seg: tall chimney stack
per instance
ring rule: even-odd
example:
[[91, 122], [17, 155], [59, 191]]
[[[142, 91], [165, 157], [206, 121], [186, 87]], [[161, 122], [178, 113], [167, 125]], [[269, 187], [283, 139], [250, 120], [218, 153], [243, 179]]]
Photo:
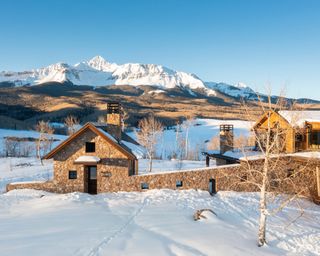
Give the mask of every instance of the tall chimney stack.
[[121, 139], [122, 127], [122, 111], [121, 104], [118, 102], [110, 102], [108, 103], [107, 104], [107, 116], [106, 120], [107, 124], [107, 131], [118, 141], [122, 140]]
[[224, 125], [220, 125], [220, 154], [223, 154], [228, 151], [232, 151], [233, 149], [233, 141], [234, 137], [233, 130], [233, 125], [227, 124], [222, 124]]

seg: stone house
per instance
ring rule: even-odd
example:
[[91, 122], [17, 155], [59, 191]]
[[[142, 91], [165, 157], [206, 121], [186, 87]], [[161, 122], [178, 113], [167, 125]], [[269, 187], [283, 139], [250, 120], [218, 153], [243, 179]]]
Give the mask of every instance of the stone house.
[[106, 123], [88, 123], [46, 155], [42, 159], [53, 159], [54, 163], [54, 176], [52, 184], [57, 192], [70, 192], [77, 191], [95, 194], [112, 190], [112, 187], [121, 182], [127, 176], [138, 174], [138, 161], [134, 150], [139, 147], [138, 143], [122, 131], [121, 106], [117, 103], [108, 103], [108, 111]]

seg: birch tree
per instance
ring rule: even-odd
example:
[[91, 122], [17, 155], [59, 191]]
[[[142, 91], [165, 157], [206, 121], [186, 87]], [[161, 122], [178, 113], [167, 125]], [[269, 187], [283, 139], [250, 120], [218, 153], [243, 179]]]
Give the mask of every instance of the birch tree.
[[41, 152], [47, 152], [51, 147], [53, 140], [53, 134], [54, 130], [49, 124], [49, 122], [46, 122], [42, 120], [38, 122], [36, 126], [36, 130], [39, 134], [38, 140], [36, 142], [36, 154], [39, 159], [42, 157]]
[[[261, 153], [258, 164], [248, 158], [248, 153], [243, 147], [244, 162], [243, 169], [240, 173], [235, 174], [239, 179], [242, 186], [247, 185], [259, 191], [259, 217], [258, 242], [258, 246], [262, 246], [266, 244], [267, 217], [275, 214], [282, 210], [287, 204], [299, 196], [307, 192], [308, 186], [302, 186], [298, 187], [294, 181], [292, 175], [287, 175], [288, 166], [283, 159], [283, 154], [286, 142], [286, 134], [288, 130], [278, 122], [270, 118], [272, 114], [282, 109], [287, 109], [287, 105], [281, 96], [277, 101], [273, 103], [270, 95], [267, 102], [263, 101], [259, 99], [258, 104], [261, 110], [262, 114], [266, 115], [266, 122], [263, 130], [254, 129], [252, 132], [256, 142], [256, 147]], [[295, 166], [295, 175], [305, 175], [307, 167]], [[280, 200], [278, 200], [278, 206], [271, 209], [268, 203], [270, 199], [274, 201], [277, 196], [280, 196]], [[249, 107], [245, 104], [244, 107], [248, 120], [253, 120]]]
[[189, 149], [189, 135], [190, 127], [194, 124], [195, 120], [193, 115], [188, 115], [182, 125], [185, 131], [185, 159], [188, 159]]
[[77, 127], [79, 124], [79, 120], [75, 117], [71, 115], [67, 116], [64, 120], [64, 123], [67, 128], [68, 135], [72, 135], [73, 134], [77, 131]]
[[149, 172], [153, 171], [152, 170], [152, 164], [154, 156], [155, 156], [156, 148], [157, 143], [160, 141], [163, 131], [163, 127], [161, 123], [153, 116], [155, 115], [149, 115], [149, 116], [143, 119], [139, 122], [139, 129], [136, 133], [138, 141], [141, 145], [145, 147], [146, 151], [149, 161]]

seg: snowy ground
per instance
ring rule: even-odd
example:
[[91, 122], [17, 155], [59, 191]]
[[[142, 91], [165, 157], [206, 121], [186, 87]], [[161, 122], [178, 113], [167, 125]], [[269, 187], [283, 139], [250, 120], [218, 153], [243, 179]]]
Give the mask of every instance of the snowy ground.
[[[178, 170], [195, 169], [202, 168], [206, 167], [205, 161], [201, 161], [181, 160], [183, 161], [175, 160], [153, 160], [153, 164], [152, 173], [168, 172], [169, 171]], [[139, 174], [150, 173], [148, 170], [149, 162], [147, 159], [139, 159], [138, 164], [138, 172]], [[215, 165], [214, 161], [210, 161], [210, 166], [214, 166]]]
[[[193, 152], [201, 158], [202, 157], [201, 152], [205, 150], [210, 139], [218, 135], [219, 133], [219, 126], [222, 124], [234, 124], [234, 129], [235, 137], [242, 135], [247, 136], [249, 135], [252, 122], [237, 120], [200, 119], [195, 119], [191, 125], [188, 132], [188, 151]], [[164, 131], [160, 141], [157, 146], [157, 156], [163, 159], [172, 159], [177, 151], [178, 146], [176, 137], [178, 133], [183, 138], [186, 132], [186, 128], [182, 125], [180, 130], [175, 126], [170, 129]], [[39, 139], [39, 133], [35, 131], [14, 130], [4, 129], [0, 129], [0, 155], [5, 156], [5, 143], [4, 138], [7, 137], [30, 138]], [[27, 142], [20, 142], [19, 145], [20, 151], [30, 151], [30, 156], [35, 156], [35, 142], [25, 141]], [[56, 146], [61, 142], [67, 138], [67, 136], [61, 135], [54, 135], [55, 140], [53, 143], [52, 148]], [[136, 137], [134, 132], [128, 132], [129, 135], [134, 138]]]
[[[301, 201], [306, 209], [303, 216], [289, 226], [290, 221], [301, 213], [293, 204], [287, 208], [277, 217], [269, 218], [267, 238], [270, 244], [260, 249], [256, 245], [258, 195], [253, 193], [220, 192], [212, 198], [207, 192], [193, 190], [183, 191], [161, 190], [152, 190], [141, 193], [114, 193], [102, 194], [94, 196], [80, 193], [74, 193], [61, 195], [31, 190], [18, 190], [0, 195], [0, 247], [1, 255], [141, 255], [253, 255], [320, 255], [319, 227], [320, 217], [320, 207], [305, 201]], [[208, 213], [207, 219], [195, 222], [192, 217], [195, 210], [202, 208], [209, 208], [217, 212], [217, 217]]]
[[53, 162], [49, 160], [47, 161], [43, 161], [43, 166], [38, 158], [30, 157], [28, 158], [0, 158], [0, 193], [5, 192], [6, 188], [6, 184], [13, 182], [30, 181], [40, 181], [52, 179], [53, 171]]
[[[0, 129], [0, 154], [1, 156], [5, 156], [5, 150], [6, 152], [5, 145], [5, 138], [8, 137], [25, 138], [38, 139], [39, 137], [39, 133], [35, 131], [20, 130]], [[36, 143], [33, 141], [23, 141], [18, 143], [19, 145], [17, 148], [16, 153], [24, 151], [26, 151], [30, 152], [28, 156], [35, 156], [36, 154]], [[54, 140], [52, 144], [52, 148], [56, 147], [58, 144], [67, 138], [67, 136], [63, 135], [54, 134], [53, 137]]]
[[[300, 215], [300, 210], [293, 205], [285, 209], [279, 216], [269, 218], [268, 246], [261, 248], [256, 247], [257, 219], [258, 213], [257, 209], [258, 201], [257, 193], [245, 193], [220, 192], [214, 197], [203, 191], [193, 191], [152, 190], [142, 193], [116, 193], [102, 194], [95, 196], [79, 193], [60, 195], [31, 190], [20, 190], [4, 193], [6, 184], [10, 182], [52, 179], [52, 162], [48, 161], [43, 165], [35, 158], [29, 158], [0, 158], [0, 209], [0, 255], [197, 255], [320, 255], [320, 207], [303, 200], [302, 203], [306, 209], [303, 216], [289, 226], [291, 220]], [[193, 126], [190, 130], [190, 147], [194, 147], [217, 134], [221, 120], [202, 120], [200, 125]], [[183, 161], [181, 166], [176, 160], [155, 160], [153, 172], [169, 171], [183, 169], [192, 169], [205, 167], [204, 161]], [[218, 216], [207, 215], [208, 219], [196, 223], [192, 218], [194, 211], [200, 208], [212, 208]], [[175, 130], [166, 130], [161, 148], [174, 149]], [[0, 138], [5, 136], [29, 136], [28, 132], [0, 130]], [[236, 134], [248, 132], [247, 122], [236, 121], [235, 126]], [[147, 160], [139, 160], [139, 174], [146, 173]]]
[[[241, 135], [244, 136], [250, 136], [250, 129], [253, 123], [248, 121], [234, 120], [203, 119], [196, 119], [190, 127], [188, 139], [189, 151], [198, 151], [200, 158], [201, 156], [201, 151], [206, 150], [207, 144], [211, 139], [219, 134], [220, 124], [234, 124], [234, 136], [237, 137]], [[177, 133], [177, 128], [175, 125], [172, 129], [164, 131], [160, 141], [157, 146], [157, 155], [165, 159], [170, 159], [174, 154], [174, 152], [177, 152], [177, 143], [176, 139]], [[182, 137], [186, 133], [186, 129], [182, 127], [181, 132]], [[136, 137], [134, 132], [130, 132], [129, 135], [134, 138]]]

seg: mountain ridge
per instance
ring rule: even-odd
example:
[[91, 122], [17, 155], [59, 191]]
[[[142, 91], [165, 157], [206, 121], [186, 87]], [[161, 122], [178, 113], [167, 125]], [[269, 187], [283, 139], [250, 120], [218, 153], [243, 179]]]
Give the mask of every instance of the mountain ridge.
[[[222, 82], [206, 82], [201, 79], [196, 74], [177, 71], [161, 65], [153, 64], [127, 63], [119, 65], [118, 64], [109, 62], [102, 57], [98, 55], [89, 60], [80, 62], [72, 65], [62, 62], [55, 63], [43, 68], [20, 72], [0, 71], [0, 88], [41, 85], [47, 83], [55, 82], [64, 84], [65, 83], [82, 86], [90, 86], [94, 88], [109, 86], [118, 86], [127, 85], [136, 87], [143, 86], [150, 86], [155, 87], [155, 93], [162, 91], [167, 92], [175, 88], [185, 91], [192, 97], [211, 97], [215, 98], [224, 95], [235, 99], [236, 101], [247, 100], [257, 101], [258, 97], [263, 101], [267, 101], [267, 95], [255, 91], [248, 86], [240, 82], [234, 85], [229, 84]], [[297, 99], [287, 98], [290, 102], [305, 103], [319, 103], [319, 101], [305, 98]], [[272, 96], [272, 100], [275, 102], [279, 96]]]
[[[127, 85], [136, 86], [145, 85], [158, 87], [160, 89], [171, 89], [177, 87], [181, 87], [189, 91], [192, 96], [195, 90], [202, 90], [208, 96], [216, 96], [218, 90], [231, 96], [241, 97], [247, 97], [249, 92], [253, 95], [255, 92], [249, 87], [242, 84], [241, 86], [231, 85], [225, 83], [203, 82], [197, 75], [180, 71], [176, 71], [165, 66], [153, 64], [127, 63], [120, 65], [106, 61], [102, 56], [96, 56], [88, 61], [80, 62], [74, 65], [70, 65], [66, 63], [60, 62], [48, 66], [43, 68], [35, 69], [30, 71], [16, 72], [4, 71], [0, 72], [0, 83], [11, 83], [15, 86], [30, 86], [50, 82], [58, 82], [62, 83], [68, 81], [76, 85], [88, 85], [96, 87], [100, 86], [117, 85]], [[231, 95], [227, 93], [231, 92]]]

